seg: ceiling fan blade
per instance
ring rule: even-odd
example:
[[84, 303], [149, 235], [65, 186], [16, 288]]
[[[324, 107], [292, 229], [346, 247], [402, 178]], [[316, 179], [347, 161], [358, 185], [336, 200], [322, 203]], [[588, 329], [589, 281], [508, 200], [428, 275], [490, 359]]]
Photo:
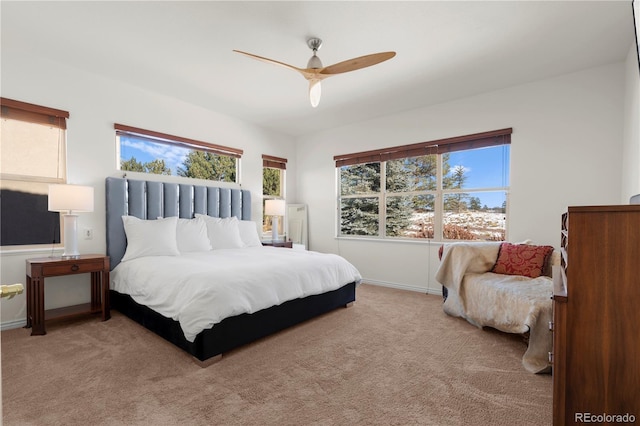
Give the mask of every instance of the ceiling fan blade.
[[332, 65], [325, 67], [319, 71], [319, 73], [326, 76], [348, 72], [371, 66], [393, 58], [397, 54], [392, 51], [390, 52], [384, 52], [362, 56], [348, 60]]
[[237, 50], [233, 50], [233, 51], [254, 59], [273, 64], [297, 71], [305, 75], [305, 70], [288, 64], [267, 58], [256, 55], [249, 53]]

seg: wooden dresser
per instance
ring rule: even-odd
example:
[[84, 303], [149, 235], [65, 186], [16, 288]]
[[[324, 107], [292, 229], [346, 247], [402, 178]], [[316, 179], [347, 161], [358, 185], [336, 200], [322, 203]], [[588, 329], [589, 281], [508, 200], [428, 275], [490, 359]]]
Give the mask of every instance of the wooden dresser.
[[553, 425], [592, 423], [640, 423], [640, 204], [614, 206], [570, 207], [562, 217], [561, 262], [561, 279], [554, 279], [553, 350]]

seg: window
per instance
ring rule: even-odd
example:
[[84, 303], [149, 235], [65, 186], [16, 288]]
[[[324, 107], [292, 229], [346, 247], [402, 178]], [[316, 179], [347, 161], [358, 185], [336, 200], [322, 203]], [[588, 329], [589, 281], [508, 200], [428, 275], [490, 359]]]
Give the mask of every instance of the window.
[[[270, 233], [272, 229], [272, 218], [264, 215], [265, 209], [265, 202], [269, 199], [285, 199], [285, 175], [287, 159], [262, 154], [263, 162], [263, 234]], [[284, 217], [278, 217], [278, 227], [279, 233], [284, 232]]]
[[69, 116], [69, 112], [4, 98], [0, 98], [2, 124], [0, 139], [0, 172], [0, 196], [2, 204], [0, 223], [0, 239], [3, 247], [29, 246], [43, 244], [60, 244], [60, 222], [58, 212], [48, 212], [48, 183], [66, 183], [66, 120]]
[[178, 176], [216, 181], [238, 183], [238, 159], [242, 157], [243, 150], [223, 146], [136, 128], [119, 124], [115, 124], [119, 163], [119, 170]]
[[414, 239], [457, 240], [486, 240], [503, 241], [506, 237], [510, 142], [511, 128], [436, 141], [344, 155], [334, 157], [338, 169], [339, 189], [339, 236], [355, 236]]

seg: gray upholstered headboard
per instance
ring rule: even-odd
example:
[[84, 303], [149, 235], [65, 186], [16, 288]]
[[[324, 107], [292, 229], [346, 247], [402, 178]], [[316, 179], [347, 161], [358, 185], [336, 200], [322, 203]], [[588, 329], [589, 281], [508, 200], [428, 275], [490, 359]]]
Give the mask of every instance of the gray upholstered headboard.
[[195, 213], [204, 214], [216, 217], [226, 217], [235, 216], [240, 219], [251, 220], [251, 192], [246, 190], [152, 181], [134, 180], [123, 178], [107, 177], [106, 182], [106, 232], [107, 254], [110, 258], [111, 269], [115, 268], [120, 262], [125, 252], [126, 246], [126, 238], [121, 216], [126, 215], [136, 216], [141, 219], [155, 219], [159, 217], [168, 217], [177, 216], [181, 218], [193, 218]]

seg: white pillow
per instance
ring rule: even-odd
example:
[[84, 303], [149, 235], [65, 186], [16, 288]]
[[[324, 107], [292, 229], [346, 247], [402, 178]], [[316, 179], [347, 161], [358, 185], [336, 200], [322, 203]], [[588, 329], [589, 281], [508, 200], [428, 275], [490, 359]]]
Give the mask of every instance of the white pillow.
[[239, 220], [235, 217], [223, 218], [216, 218], [200, 214], [196, 214], [196, 217], [204, 219], [207, 227], [207, 232], [211, 245], [212, 249], [220, 249], [241, 248], [245, 246], [240, 236], [238, 224]]
[[177, 225], [177, 217], [172, 217], [154, 220], [142, 220], [133, 216], [122, 216], [125, 232], [127, 239], [127, 247], [124, 255], [121, 261], [125, 261], [144, 256], [160, 256], [165, 255], [172, 256], [180, 254], [177, 245], [176, 233]]
[[249, 247], [262, 246], [261, 240], [258, 235], [256, 223], [252, 221], [245, 220], [241, 220], [238, 222], [240, 235], [245, 247]]
[[199, 251], [206, 251], [211, 250], [211, 244], [207, 232], [207, 227], [205, 221], [201, 218], [197, 217], [193, 219], [189, 219], [179, 218], [177, 224], [177, 246], [180, 253]]

